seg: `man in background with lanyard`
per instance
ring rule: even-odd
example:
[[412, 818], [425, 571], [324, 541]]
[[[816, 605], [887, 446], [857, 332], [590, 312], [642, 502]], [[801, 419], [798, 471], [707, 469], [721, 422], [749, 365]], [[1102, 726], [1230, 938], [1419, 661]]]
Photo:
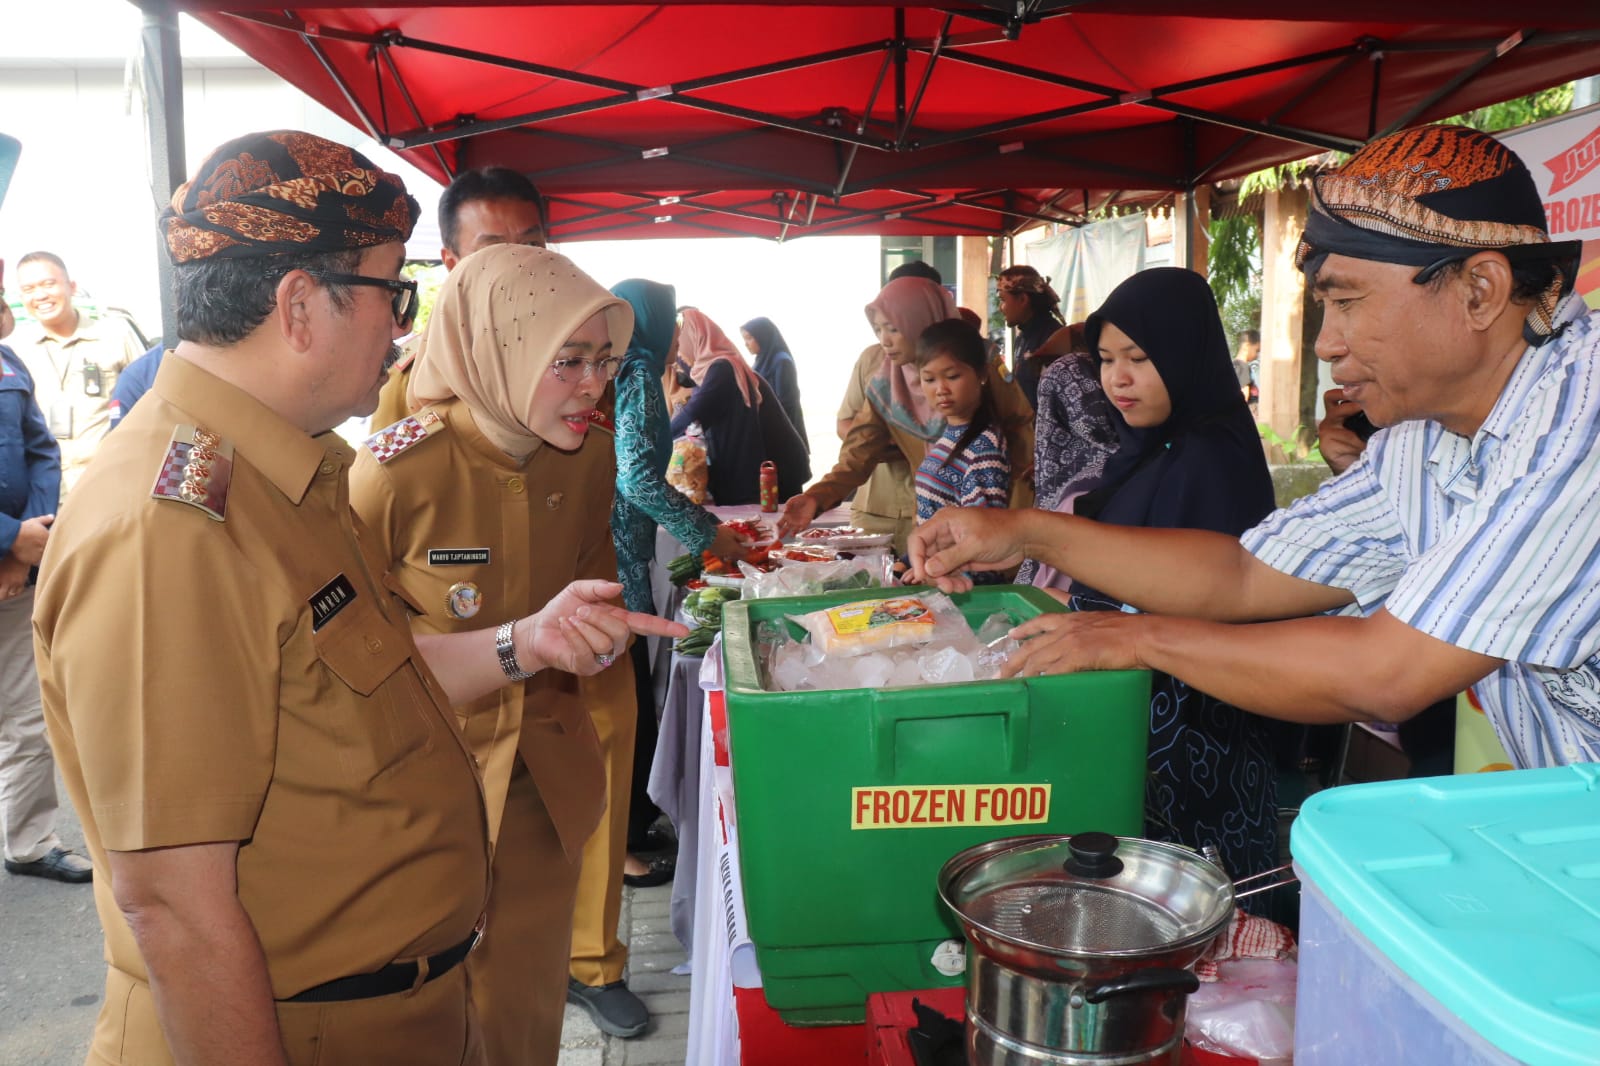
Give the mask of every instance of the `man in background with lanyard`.
[[35, 321], [18, 329], [13, 345], [34, 379], [38, 403], [61, 449], [63, 499], [70, 492], [110, 427], [110, 399], [119, 373], [145, 349], [129, 328], [105, 319], [93, 319], [73, 305], [76, 289], [63, 260], [52, 252], [36, 251], [23, 256], [17, 263], [17, 283], [24, 309]]

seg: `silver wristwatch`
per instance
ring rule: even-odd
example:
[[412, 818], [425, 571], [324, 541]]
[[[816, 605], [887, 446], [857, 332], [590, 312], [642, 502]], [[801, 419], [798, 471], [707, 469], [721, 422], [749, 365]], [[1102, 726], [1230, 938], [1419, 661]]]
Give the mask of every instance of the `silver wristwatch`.
[[500, 667], [508, 679], [515, 681], [522, 681], [533, 677], [535, 672], [526, 671], [521, 668], [517, 658], [513, 638], [514, 621], [508, 621], [501, 624], [495, 632], [495, 647]]

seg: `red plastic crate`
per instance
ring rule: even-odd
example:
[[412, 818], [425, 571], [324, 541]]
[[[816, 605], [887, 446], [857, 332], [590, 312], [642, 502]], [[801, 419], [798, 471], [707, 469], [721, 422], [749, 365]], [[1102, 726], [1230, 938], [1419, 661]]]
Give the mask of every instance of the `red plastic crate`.
[[[904, 1034], [918, 1023], [911, 1003], [914, 999], [956, 1020], [964, 1017], [965, 989], [959, 987], [875, 994], [868, 997], [866, 1024], [869, 1042], [868, 1066], [916, 1066]], [[1257, 1066], [1256, 1059], [1231, 1057], [1208, 1052], [1185, 1044], [1181, 1066]]]
[[793, 1027], [785, 1024], [777, 1011], [766, 1002], [761, 989], [737, 988], [733, 989], [739, 1024], [740, 1059], [742, 1066], [835, 1066], [858, 1066], [867, 1062], [864, 1047], [870, 1030], [862, 1024], [835, 1026]]

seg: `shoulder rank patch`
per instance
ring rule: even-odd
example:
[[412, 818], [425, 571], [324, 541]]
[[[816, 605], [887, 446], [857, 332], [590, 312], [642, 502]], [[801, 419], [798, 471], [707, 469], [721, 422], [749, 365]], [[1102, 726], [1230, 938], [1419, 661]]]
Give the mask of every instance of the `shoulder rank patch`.
[[231, 478], [233, 451], [232, 443], [198, 426], [177, 425], [151, 493], [154, 498], [175, 500], [198, 508], [217, 521], [224, 521]]
[[408, 416], [380, 431], [367, 439], [363, 446], [369, 450], [380, 464], [386, 463], [423, 440], [443, 429], [445, 424], [443, 417], [436, 411], [429, 409], [416, 414]]

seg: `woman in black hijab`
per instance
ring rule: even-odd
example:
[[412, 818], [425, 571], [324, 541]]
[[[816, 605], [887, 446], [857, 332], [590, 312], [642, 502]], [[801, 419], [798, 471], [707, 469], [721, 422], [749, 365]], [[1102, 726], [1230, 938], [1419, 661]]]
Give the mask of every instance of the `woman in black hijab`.
[[[1238, 536], [1274, 509], [1273, 489], [1259, 437], [1237, 383], [1224, 330], [1211, 289], [1201, 275], [1177, 267], [1143, 271], [1120, 284], [1086, 323], [1087, 348], [1099, 357], [1102, 385], [1115, 410], [1119, 444], [1098, 487], [1076, 500], [1075, 513], [1115, 525], [1205, 529]], [[1277, 866], [1276, 777], [1270, 721], [1221, 702], [1159, 672], [1153, 678], [1145, 835], [1195, 847], [1216, 844], [1227, 869], [1235, 878]], [[1124, 605], [1075, 581], [1070, 594], [1074, 608], [1112, 611]]]
[[772, 387], [782, 408], [799, 435], [809, 455], [809, 442], [804, 423], [796, 363], [787, 343], [777, 326], [767, 317], [757, 317], [741, 326], [742, 340], [755, 361], [752, 369]]

